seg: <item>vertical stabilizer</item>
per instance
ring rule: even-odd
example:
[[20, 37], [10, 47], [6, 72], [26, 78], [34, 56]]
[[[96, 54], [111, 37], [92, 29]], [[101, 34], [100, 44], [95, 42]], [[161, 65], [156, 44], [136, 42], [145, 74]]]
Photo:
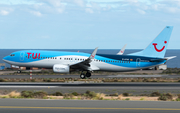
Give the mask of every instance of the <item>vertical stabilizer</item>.
[[168, 45], [169, 41], [173, 28], [173, 26], [166, 26], [160, 34], [149, 44], [147, 48], [139, 52], [130, 54], [131, 55], [144, 56], [149, 57], [164, 58], [165, 53]]

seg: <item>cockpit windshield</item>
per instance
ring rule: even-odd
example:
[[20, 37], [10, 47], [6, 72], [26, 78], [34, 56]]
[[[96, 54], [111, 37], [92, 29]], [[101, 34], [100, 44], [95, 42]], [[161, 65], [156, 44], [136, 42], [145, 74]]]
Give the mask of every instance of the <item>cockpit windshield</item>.
[[10, 54], [10, 56], [15, 56], [15, 54]]

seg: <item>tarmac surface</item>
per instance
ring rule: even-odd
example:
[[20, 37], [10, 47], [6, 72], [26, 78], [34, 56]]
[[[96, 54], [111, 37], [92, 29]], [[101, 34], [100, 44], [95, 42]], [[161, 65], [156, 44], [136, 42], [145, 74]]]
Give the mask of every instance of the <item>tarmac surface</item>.
[[[18, 82], [0, 82], [0, 93], [4, 91], [10, 92], [15, 90], [20, 92], [26, 90], [31, 90], [38, 91], [42, 90], [45, 91], [50, 94], [59, 91], [63, 93], [73, 93], [71, 92], [85, 93], [87, 90], [94, 91], [97, 93], [112, 94], [116, 93], [120, 94], [126, 92], [134, 95], [145, 94], [149, 94], [153, 92], [157, 91], [161, 93], [169, 93], [180, 94], [180, 83], [146, 83], [142, 83], [138, 82], [138, 83], [133, 82], [129, 83], [90, 83], [92, 82], [86, 83], [82, 81], [75, 81], [73, 82], [69, 82], [63, 83], [57, 82], [59, 83], [50, 82], [42, 83], [32, 82], [28, 83]], [[180, 75], [92, 75], [91, 79], [92, 78], [129, 78], [146, 77], [150, 78], [151, 77], [156, 78], [160, 77], [165, 78], [180, 78]], [[79, 78], [79, 75], [32, 75], [33, 78]], [[0, 78], [7, 78], [12, 79], [10, 78], [21, 79], [29, 79], [30, 75], [0, 75]]]
[[0, 99], [0, 112], [3, 113], [12, 113], [10, 112], [17, 113], [33, 113], [31, 112], [40, 113], [47, 113], [51, 112], [56, 113], [62, 112], [67, 113], [77, 113], [84, 112], [89, 113], [96, 112], [101, 113], [99, 112], [107, 113], [111, 112], [116, 113], [122, 112], [123, 113], [153, 113], [179, 113], [180, 111], [180, 107], [179, 109], [180, 103], [178, 102], [172, 102], [152, 101], [120, 101], [94, 100], [47, 100], [19, 99]]
[[[92, 75], [91, 78], [135, 78], [140, 77], [149, 78], [153, 77], [158, 78], [160, 77], [165, 78], [180, 78], [180, 75]], [[32, 75], [33, 78], [80, 78], [80, 75]], [[30, 78], [30, 75], [0, 75], [0, 78], [19, 78], [23, 79], [26, 78]]]
[[17, 90], [15, 91], [32, 90], [38, 91], [41, 90], [45, 91], [50, 94], [51, 94], [57, 91], [59, 91], [63, 93], [71, 93], [73, 92], [84, 93], [88, 90], [97, 92], [98, 93], [112, 94], [116, 93], [120, 94], [125, 92], [130, 93], [134, 95], [141, 94], [149, 94], [153, 92], [157, 91], [161, 93], [168, 93], [168, 92], [176, 94], [180, 94], [180, 83], [141, 83], [137, 82], [125, 83], [82, 83], [78, 82], [74, 83], [56, 83], [52, 82], [48, 83], [29, 82], [31, 83], [15, 82], [0, 82], [0, 91], [12, 91]]

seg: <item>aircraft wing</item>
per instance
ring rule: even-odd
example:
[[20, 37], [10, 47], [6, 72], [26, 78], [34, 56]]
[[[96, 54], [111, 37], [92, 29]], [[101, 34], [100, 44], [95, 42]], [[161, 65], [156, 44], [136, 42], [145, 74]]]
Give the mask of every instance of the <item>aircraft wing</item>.
[[116, 54], [119, 55], [123, 55], [124, 52], [127, 45], [126, 43], [121, 50]]
[[99, 68], [94, 65], [90, 65], [90, 64], [94, 58], [97, 52], [98, 48], [99, 47], [95, 48], [95, 49], [89, 57], [89, 58], [81, 62], [75, 63], [76, 64], [71, 64], [70, 67], [74, 68], [72, 67], [76, 68], [79, 68], [85, 70], [93, 71], [94, 70], [99, 70]]

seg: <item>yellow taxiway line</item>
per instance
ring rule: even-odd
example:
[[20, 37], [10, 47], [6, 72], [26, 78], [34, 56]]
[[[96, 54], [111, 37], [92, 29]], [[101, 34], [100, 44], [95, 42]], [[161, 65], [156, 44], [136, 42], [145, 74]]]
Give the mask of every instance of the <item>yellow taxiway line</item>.
[[34, 107], [20, 106], [0, 106], [0, 108], [8, 108], [19, 109], [17, 108], [22, 109], [93, 109], [97, 110], [95, 109], [99, 110], [103, 109], [102, 110], [104, 109], [109, 110], [180, 110], [180, 109], [174, 108], [98, 108], [84, 107]]

